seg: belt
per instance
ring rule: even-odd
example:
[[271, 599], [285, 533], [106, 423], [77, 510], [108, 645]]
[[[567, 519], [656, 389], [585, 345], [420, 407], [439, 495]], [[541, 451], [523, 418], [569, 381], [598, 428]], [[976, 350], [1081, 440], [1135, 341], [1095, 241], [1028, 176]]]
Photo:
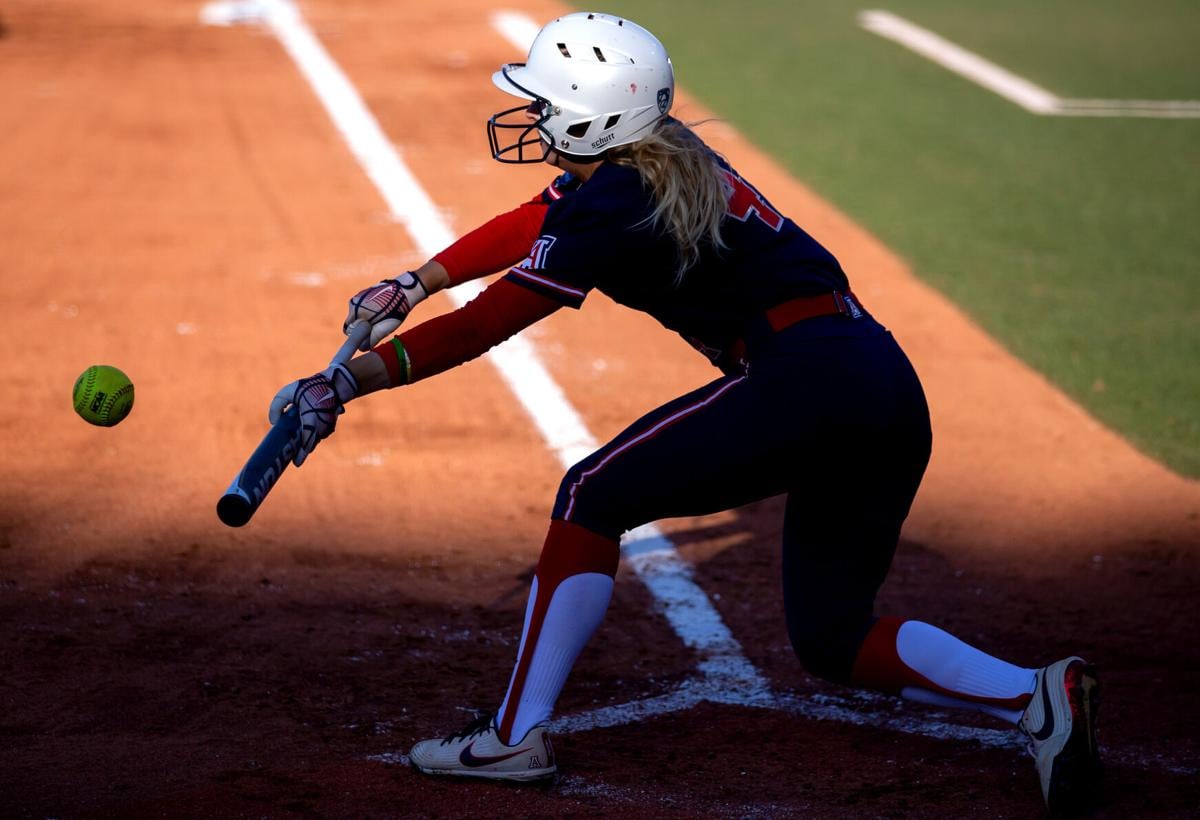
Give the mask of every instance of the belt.
[[778, 332], [807, 319], [832, 315], [845, 315], [855, 319], [859, 318], [864, 314], [856, 298], [851, 291], [820, 294], [815, 296], [801, 297], [787, 301], [767, 310], [765, 314], [768, 323], [773, 331]]
[[770, 337], [805, 320], [826, 316], [843, 315], [855, 319], [861, 318], [865, 313], [854, 294], [847, 292], [832, 292], [788, 300], [769, 309], [748, 328], [745, 336], [736, 340], [723, 350], [709, 348], [696, 339], [687, 338], [690, 343], [726, 372], [744, 369], [748, 362], [752, 347], [762, 345]]

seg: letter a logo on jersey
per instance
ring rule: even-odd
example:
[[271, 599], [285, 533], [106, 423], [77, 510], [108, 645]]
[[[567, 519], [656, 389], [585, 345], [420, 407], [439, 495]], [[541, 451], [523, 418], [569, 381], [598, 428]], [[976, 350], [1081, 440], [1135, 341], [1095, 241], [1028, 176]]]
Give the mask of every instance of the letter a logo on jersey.
[[730, 187], [730, 194], [727, 203], [727, 213], [742, 222], [746, 222], [752, 214], [774, 231], [779, 232], [785, 220], [755, 189], [729, 170], [722, 170], [722, 173]]
[[547, 256], [551, 247], [556, 240], [555, 236], [545, 235], [538, 238], [534, 243], [531, 250], [528, 263], [528, 267], [532, 269], [541, 269], [545, 267]]

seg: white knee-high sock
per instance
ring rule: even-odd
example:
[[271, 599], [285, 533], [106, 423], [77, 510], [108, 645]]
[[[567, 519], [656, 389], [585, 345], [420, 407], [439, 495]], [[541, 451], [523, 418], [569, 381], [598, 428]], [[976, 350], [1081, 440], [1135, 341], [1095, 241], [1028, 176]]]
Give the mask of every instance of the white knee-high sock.
[[497, 715], [500, 739], [509, 744], [520, 741], [532, 727], [549, 718], [556, 700], [576, 659], [603, 619], [610, 601], [619, 557], [619, 544], [569, 522], [554, 521], [551, 525], [529, 596], [517, 660], [504, 701]]
[[[551, 595], [536, 643], [531, 652], [526, 674], [514, 701], [514, 691], [521, 668], [520, 663], [515, 667], [506, 697], [497, 717], [498, 726], [505, 727], [506, 719], [511, 717], [511, 727], [501, 735], [505, 742], [517, 742], [535, 725], [549, 718], [555, 703], [578, 656], [603, 619], [609, 603], [614, 583], [613, 578], [599, 573], [586, 573], [565, 578]], [[518, 656], [524, 658], [539, 589], [539, 582], [535, 576], [526, 613], [526, 623]]]
[[1035, 688], [1036, 674], [1034, 670], [1017, 666], [982, 652], [941, 629], [918, 621], [904, 621], [894, 618], [883, 618], [877, 622], [859, 652], [852, 677], [853, 683], [933, 705], [971, 709], [984, 712], [1017, 724]]

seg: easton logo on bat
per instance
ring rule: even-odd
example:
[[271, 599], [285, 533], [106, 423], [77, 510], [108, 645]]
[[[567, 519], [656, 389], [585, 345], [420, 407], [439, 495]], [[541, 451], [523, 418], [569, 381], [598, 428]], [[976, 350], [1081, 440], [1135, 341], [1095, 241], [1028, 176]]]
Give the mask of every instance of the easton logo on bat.
[[280, 452], [271, 465], [264, 470], [258, 482], [252, 487], [245, 488], [251, 496], [255, 505], [260, 504], [272, 488], [287, 465], [296, 454], [298, 448], [295, 439], [292, 439]]

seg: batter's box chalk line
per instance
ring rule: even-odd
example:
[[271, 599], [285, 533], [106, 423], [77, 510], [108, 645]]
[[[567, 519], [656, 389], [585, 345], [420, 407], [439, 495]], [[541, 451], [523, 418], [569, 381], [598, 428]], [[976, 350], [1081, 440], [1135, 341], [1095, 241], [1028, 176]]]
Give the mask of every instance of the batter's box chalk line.
[[[662, 614], [683, 643], [699, 655], [697, 676], [663, 695], [560, 719], [553, 724], [557, 730], [571, 732], [619, 725], [685, 710], [703, 702], [779, 710], [807, 718], [875, 727], [938, 738], [969, 739], [998, 748], [1019, 747], [1013, 733], [967, 727], [859, 706], [877, 702], [869, 698], [851, 702], [825, 696], [800, 697], [773, 693], [764, 677], [751, 663], [705, 593], [694, 581], [692, 567], [653, 522], [630, 532], [623, 541], [623, 559], [650, 591], [656, 610]], [[431, 258], [457, 237], [440, 209], [404, 162], [350, 80], [309, 27], [299, 9], [290, 0], [243, 0], [211, 3], [201, 11], [201, 22], [214, 25], [248, 24], [264, 27], [275, 37], [309, 85], [369, 180], [374, 184], [396, 222], [404, 226], [420, 253]], [[542, 362], [529, 335], [520, 334], [486, 354], [565, 469], [597, 449], [597, 441]], [[491, 23], [522, 54], [538, 29], [536, 22], [518, 12], [497, 12]], [[454, 304], [463, 305], [483, 289], [477, 281], [455, 287], [448, 295]], [[399, 762], [407, 759], [399, 754], [374, 757], [384, 762]]]

